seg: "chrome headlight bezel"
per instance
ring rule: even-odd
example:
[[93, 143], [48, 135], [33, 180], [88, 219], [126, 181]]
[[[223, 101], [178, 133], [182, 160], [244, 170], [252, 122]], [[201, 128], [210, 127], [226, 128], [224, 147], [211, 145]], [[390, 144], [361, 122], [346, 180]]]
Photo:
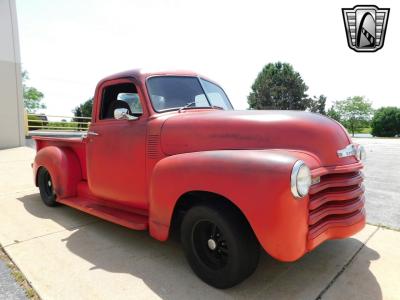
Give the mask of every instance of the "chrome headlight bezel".
[[311, 173], [310, 169], [309, 168], [305, 163], [305, 162], [301, 160], [297, 160], [293, 166], [291, 174], [291, 191], [292, 193], [295, 198], [302, 198], [307, 195], [312, 182]]

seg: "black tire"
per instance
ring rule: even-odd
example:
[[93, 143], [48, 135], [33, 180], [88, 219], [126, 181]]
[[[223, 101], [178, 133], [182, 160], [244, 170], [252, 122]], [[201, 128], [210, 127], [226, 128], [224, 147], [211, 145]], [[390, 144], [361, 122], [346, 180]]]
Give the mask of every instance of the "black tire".
[[217, 288], [223, 289], [231, 287], [241, 282], [252, 274], [257, 266], [259, 258], [260, 247], [258, 241], [248, 223], [240, 213], [233, 208], [222, 205], [221, 207], [203, 206], [196, 206], [190, 209], [184, 217], [181, 227], [181, 239], [186, 257], [195, 274], [205, 282], [210, 285]]
[[39, 169], [38, 176], [38, 184], [40, 192], [41, 197], [45, 205], [52, 207], [57, 206], [59, 203], [55, 201], [57, 197], [53, 187], [51, 176], [47, 169], [46, 170], [43, 166]]

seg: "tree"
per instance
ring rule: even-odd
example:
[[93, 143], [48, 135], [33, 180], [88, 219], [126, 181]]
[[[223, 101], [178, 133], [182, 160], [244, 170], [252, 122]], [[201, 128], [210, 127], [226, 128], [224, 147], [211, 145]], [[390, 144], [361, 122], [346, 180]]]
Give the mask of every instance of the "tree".
[[333, 105], [332, 108], [331, 106], [327, 112], [327, 116], [337, 121], [337, 122], [341, 122], [341, 119], [339, 114], [335, 109]]
[[400, 108], [394, 107], [382, 107], [376, 111], [373, 118], [371, 123], [372, 131], [372, 136], [388, 137], [392, 137], [400, 133]]
[[[93, 102], [93, 98], [90, 98], [83, 103], [76, 107], [75, 108], [73, 111], [74, 115], [76, 118], [73, 119], [73, 122], [77, 122], [89, 123], [90, 121], [86, 119], [78, 118], [81, 117], [91, 117], [92, 115]], [[86, 124], [80, 124], [78, 123], [78, 127], [87, 128]]]
[[34, 87], [30, 87], [26, 85], [26, 81], [29, 80], [29, 76], [27, 71], [23, 71], [22, 73], [22, 77], [23, 95], [24, 105], [28, 113], [36, 113], [37, 108], [38, 109], [45, 109], [46, 105], [42, 103], [42, 100], [44, 96], [45, 95]]
[[75, 117], [91, 117], [92, 115], [93, 102], [93, 98], [88, 99], [88, 100], [76, 107], [75, 108], [73, 111]]
[[353, 96], [355, 97], [350, 97], [344, 100], [336, 101], [333, 105], [333, 109], [337, 112], [340, 117], [341, 122], [344, 126], [350, 130], [353, 136], [356, 130], [364, 127], [368, 126], [371, 119], [373, 113], [372, 104], [369, 100], [366, 99], [362, 96]]
[[325, 107], [326, 103], [326, 97], [327, 96], [321, 95], [317, 98], [314, 96], [313, 98], [309, 98], [309, 101], [308, 106], [310, 111], [315, 113], [319, 113], [323, 115], [326, 115]]
[[252, 86], [252, 90], [248, 97], [248, 104], [251, 109], [266, 109], [297, 110], [306, 110], [309, 106], [309, 101], [307, 98], [306, 92], [308, 88], [298, 72], [296, 72], [290, 64], [278, 62], [267, 64], [258, 75]]

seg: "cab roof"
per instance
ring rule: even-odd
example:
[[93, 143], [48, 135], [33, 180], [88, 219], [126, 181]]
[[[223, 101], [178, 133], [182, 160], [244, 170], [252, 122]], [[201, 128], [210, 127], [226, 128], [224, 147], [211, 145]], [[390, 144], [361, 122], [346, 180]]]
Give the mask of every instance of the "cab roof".
[[134, 78], [139, 81], [145, 81], [148, 77], [155, 76], [200, 76], [203, 78], [207, 78], [195, 72], [186, 70], [167, 70], [159, 71], [161, 70], [141, 69], [132, 69], [130, 70], [129, 70], [118, 73], [108, 76], [104, 78], [99, 82], [101, 82], [118, 79], [123, 78]]

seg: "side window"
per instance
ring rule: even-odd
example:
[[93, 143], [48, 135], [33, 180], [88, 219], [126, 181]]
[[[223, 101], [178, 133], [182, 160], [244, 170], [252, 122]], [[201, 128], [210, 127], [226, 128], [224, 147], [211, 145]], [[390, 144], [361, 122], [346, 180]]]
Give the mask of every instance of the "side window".
[[204, 89], [211, 104], [222, 108], [225, 110], [232, 110], [233, 108], [231, 104], [224, 91], [218, 86], [206, 80], [202, 79], [200, 79]]
[[129, 114], [133, 116], [140, 116], [143, 112], [139, 97], [135, 85], [132, 83], [123, 83], [105, 87], [103, 90], [103, 94], [101, 103], [100, 114], [100, 119], [114, 119], [114, 110], [118, 108], [124, 108], [128, 109]]

